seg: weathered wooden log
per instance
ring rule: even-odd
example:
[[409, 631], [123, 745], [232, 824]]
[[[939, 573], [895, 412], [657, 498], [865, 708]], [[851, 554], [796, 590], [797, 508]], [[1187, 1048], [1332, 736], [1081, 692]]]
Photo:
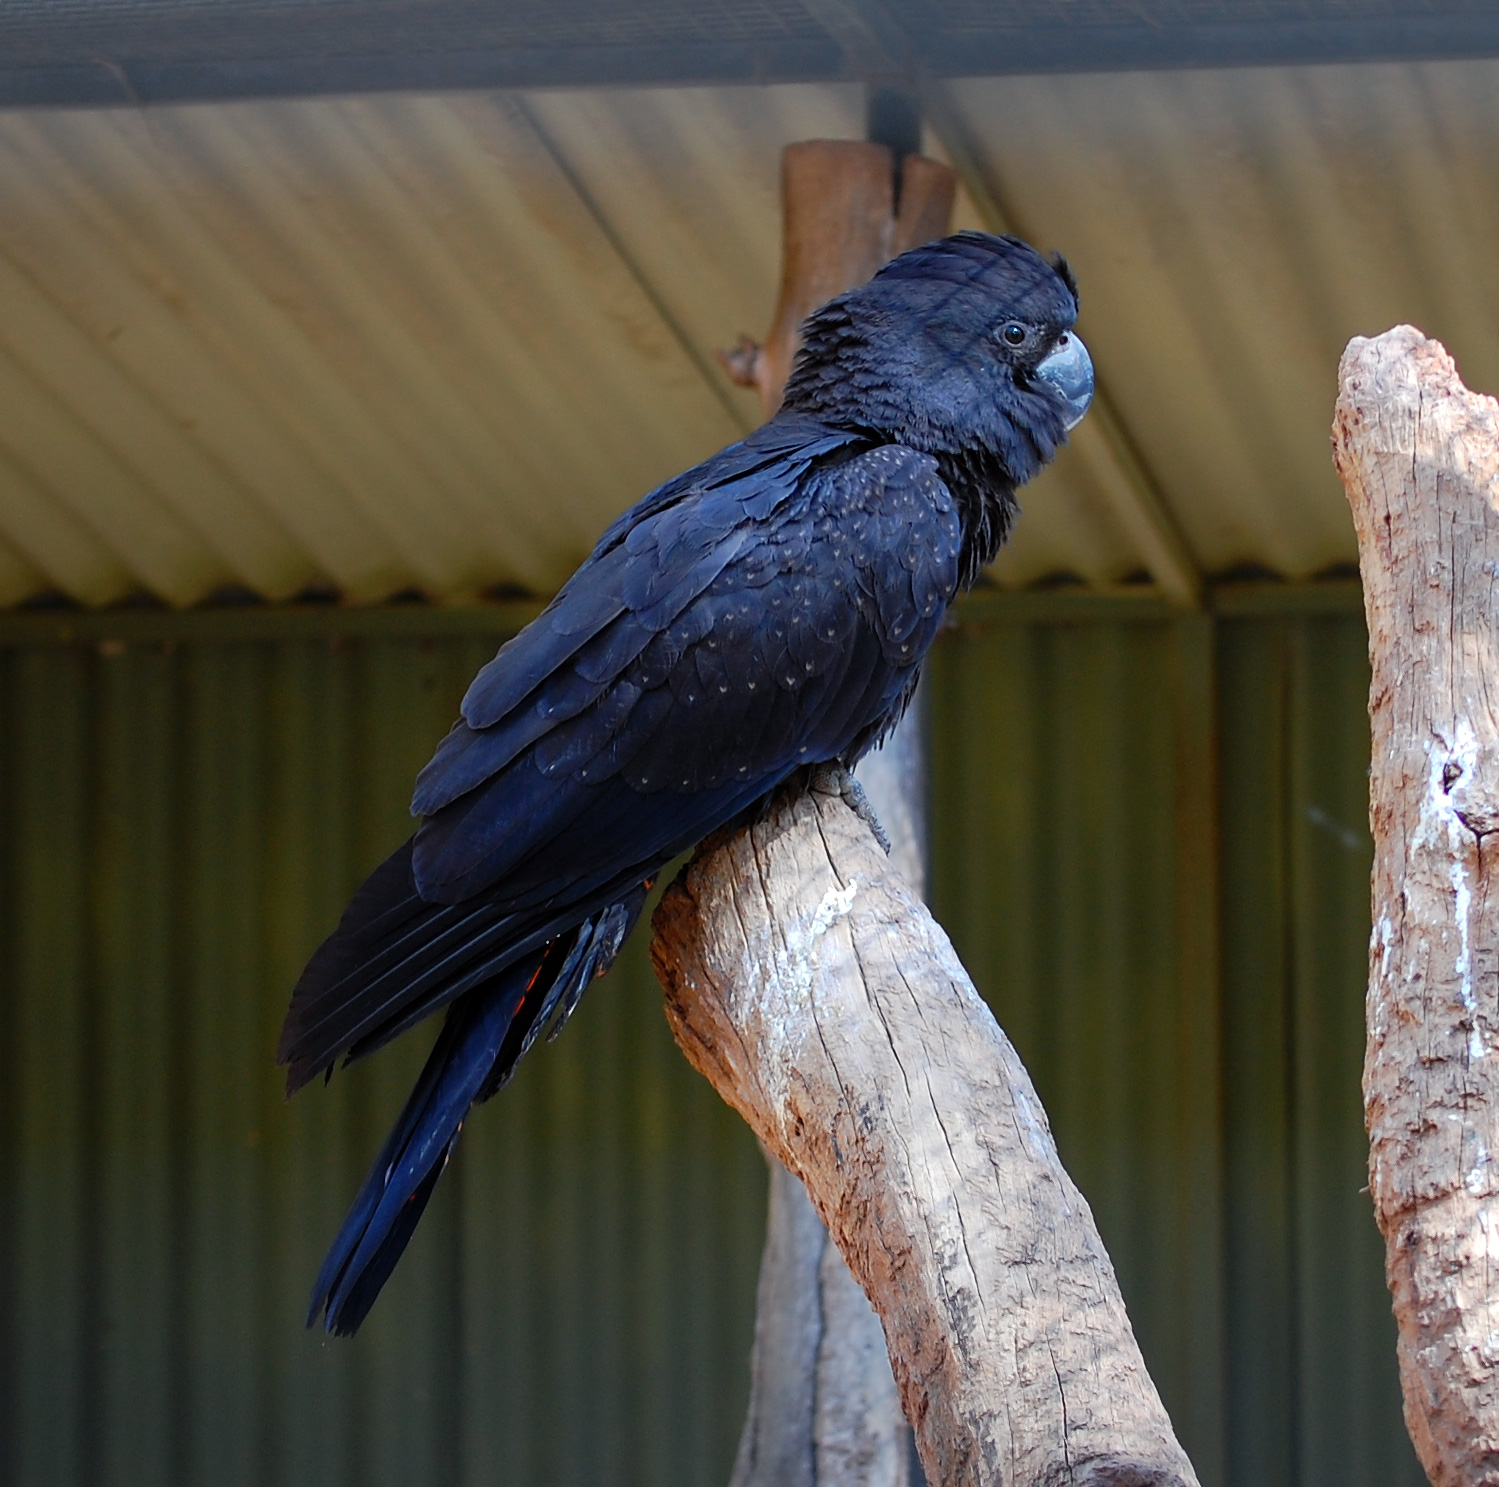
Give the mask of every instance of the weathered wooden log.
[[1437, 1487], [1499, 1484], [1499, 1068], [1499, 576], [1499, 403], [1466, 390], [1442, 345], [1403, 325], [1375, 339], [1355, 338], [1343, 354], [1333, 447], [1357, 528], [1372, 667], [1371, 823], [1375, 845], [1364, 1095], [1371, 1144], [1370, 1190], [1387, 1249], [1387, 1277], [1393, 1296], [1406, 1421], [1422, 1464]]
[[754, 1347], [751, 1360], [751, 1395], [729, 1487], [906, 1487], [910, 1479], [910, 1431], [904, 1419], [877, 1315], [849, 1271], [798, 1178], [767, 1153], [770, 1176], [766, 1242], [759, 1276]]
[[[817, 1214], [802, 1182], [767, 1152], [770, 1196], [758, 1287], [750, 1399], [729, 1487], [909, 1487], [922, 1478], [887, 1356], [880, 1321]], [[925, 889], [923, 708], [920, 691], [901, 724], [886, 744], [859, 763], [858, 778], [891, 844], [889, 863], [920, 897]]]
[[854, 1274], [880, 1314], [896, 1379], [928, 1479], [939, 1487], [1054, 1487], [1196, 1484], [1134, 1342], [1115, 1278], [1086, 1204], [1063, 1169], [1030, 1079], [935, 922], [825, 774], [810, 790], [783, 793], [759, 822], [707, 844], [666, 893], [656, 914], [652, 950], [674, 1032], [685, 1053], [806, 1187]]

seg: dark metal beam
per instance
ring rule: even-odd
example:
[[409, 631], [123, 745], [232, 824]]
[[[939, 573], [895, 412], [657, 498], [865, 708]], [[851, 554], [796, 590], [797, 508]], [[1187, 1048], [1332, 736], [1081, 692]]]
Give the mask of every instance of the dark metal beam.
[[1499, 6], [1460, 5], [1439, 13], [1399, 0], [1393, 13], [1360, 14], [1357, 6], [1309, 0], [1276, 19], [1251, 0], [1220, 0], [1194, 25], [1177, 22], [1173, 7], [1122, 0], [1095, 0], [1084, 8], [1057, 0], [1022, 0], [961, 16], [910, 0], [886, 6], [875, 0], [732, 0], [728, 6], [647, 0], [625, 10], [607, 0], [575, 0], [565, 13], [464, 3], [377, 3], [373, 0], [225, 6], [192, 0], [59, 6], [16, 0], [0, 9], [0, 106], [125, 105], [208, 99], [409, 90], [741, 84], [823, 80], [899, 81], [914, 78], [1499, 56]]

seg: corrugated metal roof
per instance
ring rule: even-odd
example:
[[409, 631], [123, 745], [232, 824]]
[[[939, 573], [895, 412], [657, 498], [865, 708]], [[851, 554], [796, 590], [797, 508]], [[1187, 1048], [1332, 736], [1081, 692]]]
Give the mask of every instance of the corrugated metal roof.
[[1490, 62], [1006, 80], [958, 85], [957, 99], [1018, 228], [1065, 247], [1083, 285], [1083, 329], [1121, 417], [1206, 571], [1250, 562], [1296, 577], [1357, 558], [1346, 506], [1329, 460], [1328, 427], [1339, 356], [1349, 338], [1411, 320], [1449, 345], [1471, 386], [1499, 390], [1499, 259], [1491, 249], [1499, 229], [1499, 68]]
[[[399, 95], [110, 110], [0, 113], [0, 604], [55, 590], [92, 605], [143, 592], [186, 605], [231, 585], [277, 600], [318, 585], [366, 602], [409, 588], [451, 601], [503, 584], [549, 592], [626, 503], [751, 425], [755, 404], [714, 366], [714, 349], [767, 327], [779, 269], [778, 151], [793, 139], [861, 135], [863, 94], [853, 85], [583, 93]], [[1204, 572], [1252, 563], [1295, 577], [1354, 560], [1354, 542], [1325, 443], [1336, 361], [1346, 337], [1410, 319], [1449, 343], [1474, 386], [1499, 386], [1499, 268], [1490, 249], [1499, 196], [1499, 63], [1000, 79], [948, 84], [933, 115], [980, 198], [1041, 244], [1067, 250], [1084, 285], [1083, 329], [1128, 444]], [[1021, 584], [1062, 570], [1105, 583], [1150, 566], [1093, 432], [1027, 495], [1025, 520], [995, 576]]]

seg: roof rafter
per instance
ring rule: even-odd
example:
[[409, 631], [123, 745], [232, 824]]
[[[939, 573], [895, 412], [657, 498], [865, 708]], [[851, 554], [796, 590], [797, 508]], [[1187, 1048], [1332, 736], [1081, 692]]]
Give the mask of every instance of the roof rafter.
[[[870, 75], [860, 30], [881, 36], [886, 28], [873, 6], [819, 0], [514, 0], [502, 7], [485, 0], [244, 0], [231, 7], [212, 0], [9, 0], [0, 10], [0, 106], [128, 106], [179, 101], [368, 92], [514, 88], [716, 85], [861, 79]], [[910, 52], [931, 77], [1247, 66], [1499, 55], [1499, 11], [1463, 0], [1315, 0], [1267, 6], [1263, 0], [1207, 0], [1185, 9], [1175, 0], [1010, 0], [1002, 6], [953, 8], [925, 0], [888, 0], [908, 38], [888, 53]]]

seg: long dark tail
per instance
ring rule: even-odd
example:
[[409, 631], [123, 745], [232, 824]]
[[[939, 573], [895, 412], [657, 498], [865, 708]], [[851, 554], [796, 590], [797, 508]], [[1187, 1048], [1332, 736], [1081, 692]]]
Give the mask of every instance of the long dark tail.
[[314, 1326], [321, 1314], [328, 1332], [348, 1336], [359, 1328], [408, 1243], [458, 1139], [467, 1112], [502, 1087], [548, 1023], [554, 1037], [575, 1008], [588, 984], [610, 966], [643, 908], [648, 885], [642, 885], [454, 1002], [416, 1085], [324, 1261], [312, 1292], [307, 1325]]

